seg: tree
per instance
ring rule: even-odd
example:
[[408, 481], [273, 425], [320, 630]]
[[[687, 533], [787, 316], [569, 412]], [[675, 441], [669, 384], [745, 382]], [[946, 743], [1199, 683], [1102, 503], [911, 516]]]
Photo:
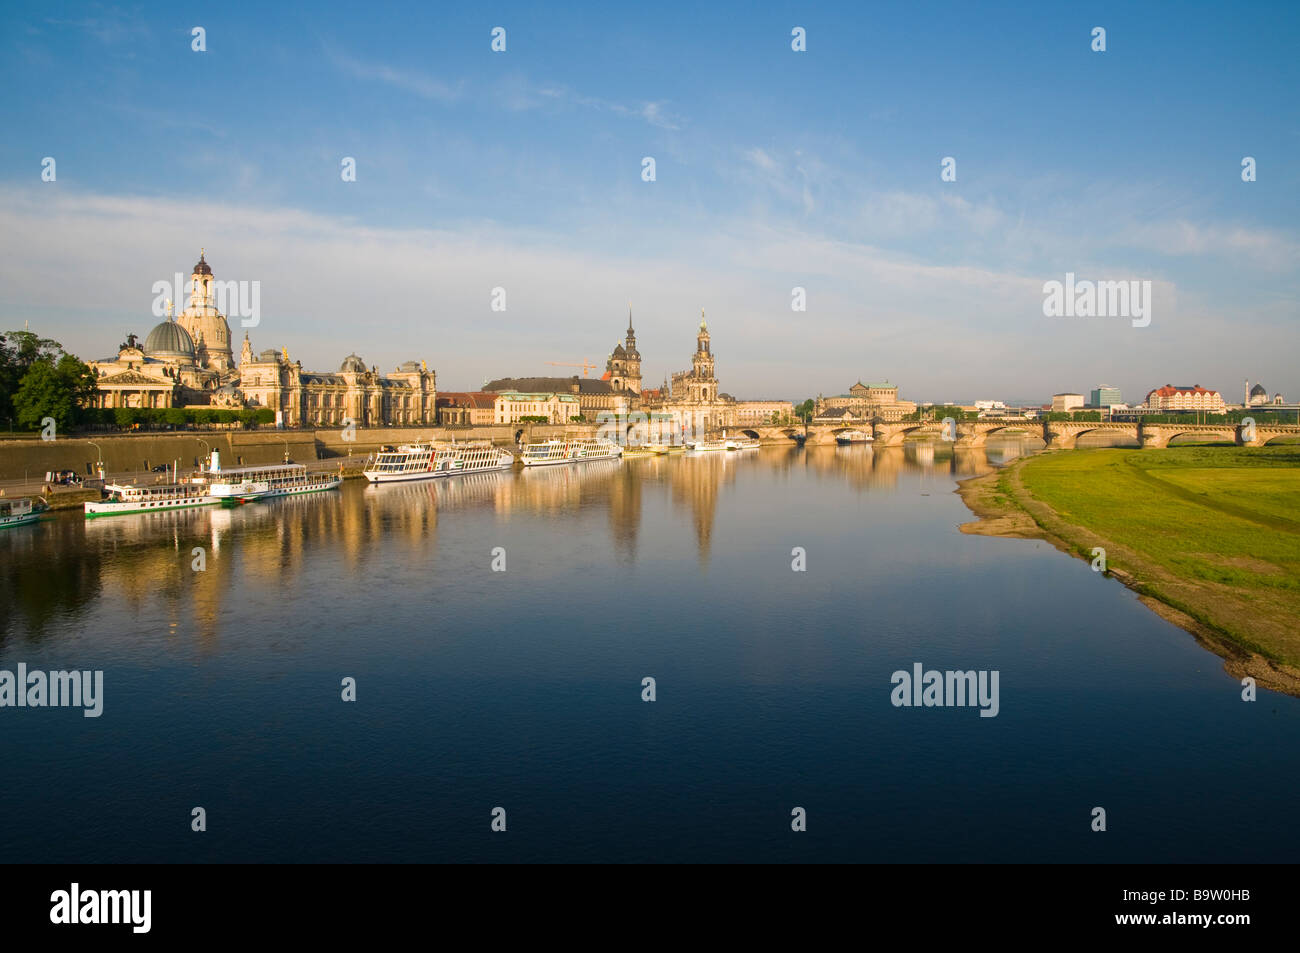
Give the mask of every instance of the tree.
[[809, 398], [797, 405], [794, 410], [795, 416], [801, 418], [811, 416], [815, 411], [815, 399]]
[[0, 334], [0, 416], [7, 418], [15, 416], [17, 412], [15, 398], [23, 378], [37, 361], [43, 358], [53, 363], [61, 350], [61, 345], [51, 339], [41, 338], [33, 332], [23, 330]]
[[70, 430], [85, 417], [84, 409], [93, 397], [96, 388], [94, 375], [86, 365], [72, 355], [64, 353], [55, 361], [49, 353], [38, 356], [23, 375], [12, 398], [12, 403], [18, 425], [32, 429], [40, 429], [45, 418], [53, 418], [59, 431]]

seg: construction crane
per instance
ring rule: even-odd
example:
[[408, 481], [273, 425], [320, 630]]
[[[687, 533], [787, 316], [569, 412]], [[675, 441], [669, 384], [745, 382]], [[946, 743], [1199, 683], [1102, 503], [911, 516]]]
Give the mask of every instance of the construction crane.
[[583, 376], [588, 377], [588, 369], [598, 369], [598, 365], [589, 363], [584, 360], [582, 363], [550, 362], [545, 362], [549, 365], [554, 366], [577, 367], [583, 368]]

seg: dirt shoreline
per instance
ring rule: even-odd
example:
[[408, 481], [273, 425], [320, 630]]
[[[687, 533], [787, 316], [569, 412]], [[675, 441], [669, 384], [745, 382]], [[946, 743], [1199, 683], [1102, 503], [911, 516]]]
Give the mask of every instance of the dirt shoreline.
[[[1092, 547], [1103, 547], [1108, 554], [1123, 554], [1125, 565], [1144, 565], [1134, 552], [1089, 530], [1066, 521], [1054, 509], [1031, 495], [1020, 479], [1020, 469], [1029, 458], [1022, 458], [992, 473], [960, 480], [956, 491], [977, 519], [959, 526], [962, 533], [1007, 538], [1044, 540], [1067, 554], [1091, 562]], [[1271, 659], [1247, 645], [1243, 645], [1236, 636], [1160, 598], [1160, 587], [1176, 580], [1175, 576], [1160, 567], [1153, 567], [1136, 574], [1115, 569], [1106, 572], [1137, 593], [1141, 602], [1151, 611], [1192, 634], [1200, 645], [1223, 659], [1225, 672], [1238, 681], [1247, 676], [1254, 677], [1258, 686], [1300, 698], [1300, 670]], [[1216, 608], [1212, 594], [1207, 594], [1202, 605], [1191, 599], [1187, 608], [1208, 618]]]

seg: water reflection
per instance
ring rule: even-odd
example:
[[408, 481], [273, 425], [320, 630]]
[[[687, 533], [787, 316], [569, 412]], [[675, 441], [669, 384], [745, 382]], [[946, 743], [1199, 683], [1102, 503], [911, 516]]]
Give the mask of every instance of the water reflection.
[[[56, 619], [78, 618], [102, 600], [114, 599], [137, 620], [149, 615], [172, 630], [181, 622], [214, 645], [224, 604], [248, 591], [329, 585], [342, 576], [382, 576], [391, 560], [432, 565], [438, 550], [439, 518], [480, 511], [497, 521], [558, 521], [568, 529], [579, 512], [603, 511], [615, 559], [626, 566], [636, 562], [648, 500], [683, 516], [701, 565], [707, 564], [714, 547], [719, 500], [736, 484], [752, 478], [778, 482], [794, 476], [838, 482], [860, 492], [891, 490], [908, 471], [946, 479], [982, 474], [1026, 451], [1024, 441], [1011, 440], [969, 450], [938, 442], [910, 442], [901, 447], [866, 446], [765, 447], [755, 451], [657, 456], [373, 486], [350, 481], [338, 492], [286, 498], [229, 509], [219, 507], [85, 520], [76, 512], [0, 533], [0, 599], [5, 607], [0, 648], [19, 640], [38, 643]], [[195, 572], [196, 550], [201, 550], [206, 568]], [[320, 569], [332, 556], [339, 565]]]

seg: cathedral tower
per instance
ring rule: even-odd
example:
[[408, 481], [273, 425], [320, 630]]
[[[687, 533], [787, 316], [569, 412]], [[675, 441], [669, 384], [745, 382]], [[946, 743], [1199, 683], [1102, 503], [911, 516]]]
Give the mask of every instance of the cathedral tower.
[[625, 348], [626, 353], [625, 372], [625, 389], [639, 394], [642, 389], [641, 358], [636, 346], [636, 338], [632, 323], [631, 307], [629, 304], [629, 321], [626, 335]]
[[717, 383], [714, 377], [714, 358], [710, 349], [710, 337], [702, 309], [701, 314], [701, 321], [697, 338], [697, 350], [693, 358], [693, 369], [696, 380], [701, 382], [701, 389], [696, 399], [706, 401], [715, 399], [717, 395]]
[[616, 345], [607, 362], [607, 378], [613, 391], [640, 393], [642, 386], [640, 354], [636, 346], [635, 332], [632, 326], [631, 311], [629, 306], [629, 321], [625, 342]]

